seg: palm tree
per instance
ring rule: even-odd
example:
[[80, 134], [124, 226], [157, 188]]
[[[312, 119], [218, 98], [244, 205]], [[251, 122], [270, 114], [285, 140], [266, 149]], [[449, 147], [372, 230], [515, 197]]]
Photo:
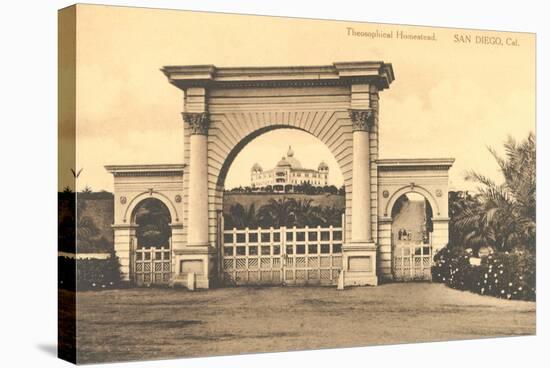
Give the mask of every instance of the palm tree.
[[529, 133], [527, 139], [518, 143], [511, 137], [504, 143], [505, 153], [504, 157], [499, 156], [494, 149], [488, 149], [495, 158], [504, 177], [504, 183], [498, 184], [491, 179], [481, 174], [472, 171], [467, 173], [466, 179], [479, 183], [478, 189], [479, 193], [475, 198], [477, 203], [467, 206], [457, 215], [454, 226], [466, 233], [464, 240], [473, 246], [491, 245], [501, 250], [509, 250], [519, 247], [526, 247], [534, 251], [536, 232], [536, 168], [535, 163], [536, 155], [535, 138], [533, 133]]
[[342, 215], [344, 211], [340, 208], [333, 205], [331, 206], [326, 206], [321, 209], [320, 214], [320, 225], [325, 227], [332, 226], [342, 226]]
[[313, 199], [297, 199], [295, 203], [293, 211], [294, 217], [294, 226], [300, 227], [311, 226], [311, 227], [320, 225], [321, 221], [320, 212], [320, 207], [312, 205]]
[[262, 206], [259, 211], [259, 221], [262, 227], [269, 227], [271, 226], [277, 228], [283, 226], [293, 226], [294, 222], [294, 210], [297, 202], [293, 199], [284, 197], [281, 199], [270, 199], [268, 204]]
[[235, 203], [229, 208], [229, 213], [224, 215], [225, 228], [228, 229], [236, 228], [239, 229], [250, 228], [254, 228], [258, 227], [258, 216], [256, 212], [255, 205], [251, 204], [247, 209], [239, 203]]

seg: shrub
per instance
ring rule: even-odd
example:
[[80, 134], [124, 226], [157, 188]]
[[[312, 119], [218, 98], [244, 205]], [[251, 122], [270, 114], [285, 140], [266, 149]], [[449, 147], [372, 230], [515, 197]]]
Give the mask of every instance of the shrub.
[[120, 265], [117, 257], [113, 255], [107, 259], [75, 259], [67, 257], [58, 257], [58, 280], [60, 288], [71, 290], [83, 291], [88, 290], [100, 290], [121, 287]]
[[536, 263], [534, 254], [522, 251], [495, 253], [482, 258], [481, 265], [475, 266], [470, 264], [471, 254], [459, 248], [453, 248], [445, 247], [434, 256], [434, 263], [432, 269], [432, 281], [441, 282], [450, 287], [461, 290], [468, 290], [479, 294], [508, 299], [531, 300], [536, 300], [536, 275], [535, 271]]

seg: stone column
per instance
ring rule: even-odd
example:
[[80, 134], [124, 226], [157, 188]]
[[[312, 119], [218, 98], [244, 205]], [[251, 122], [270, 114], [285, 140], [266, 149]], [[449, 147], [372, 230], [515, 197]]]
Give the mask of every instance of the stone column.
[[208, 185], [207, 138], [210, 121], [208, 113], [204, 112], [184, 112], [182, 116], [190, 132], [189, 182], [188, 195], [187, 224], [186, 222], [187, 240], [181, 249], [175, 249], [175, 276], [172, 281], [172, 285], [181, 285], [191, 290], [198, 288], [209, 288], [211, 284], [211, 279], [215, 272], [214, 266], [215, 262], [215, 248], [211, 247], [209, 241]]
[[207, 113], [183, 113], [183, 118], [191, 131], [190, 142], [189, 185], [188, 202], [188, 211], [187, 244], [190, 246], [207, 246], [209, 242], [208, 215], [208, 195], [207, 136], [209, 121]]
[[351, 240], [344, 245], [343, 252], [343, 282], [345, 286], [356, 285], [377, 285], [378, 281], [376, 274], [376, 247], [372, 239], [371, 212], [371, 188], [370, 165], [370, 147], [369, 132], [374, 123], [374, 110], [369, 108], [356, 108], [348, 110], [352, 121], [353, 131], [353, 144], [352, 199]]
[[372, 243], [371, 214], [371, 198], [370, 194], [371, 190], [370, 169], [370, 153], [369, 132], [374, 122], [374, 111], [371, 109], [353, 109], [349, 111], [353, 126], [353, 161], [352, 208], [352, 224], [351, 241], [355, 243]]

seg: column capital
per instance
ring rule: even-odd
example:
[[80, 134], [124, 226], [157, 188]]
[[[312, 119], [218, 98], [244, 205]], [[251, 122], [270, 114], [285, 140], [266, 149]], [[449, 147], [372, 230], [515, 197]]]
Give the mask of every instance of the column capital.
[[191, 129], [191, 135], [207, 135], [210, 122], [210, 118], [207, 112], [194, 113], [188, 112], [183, 112], [182, 115], [183, 119], [188, 125]]
[[369, 131], [374, 126], [375, 120], [375, 114], [374, 109], [350, 109], [348, 110], [350, 118], [351, 118], [352, 122], [353, 131]]

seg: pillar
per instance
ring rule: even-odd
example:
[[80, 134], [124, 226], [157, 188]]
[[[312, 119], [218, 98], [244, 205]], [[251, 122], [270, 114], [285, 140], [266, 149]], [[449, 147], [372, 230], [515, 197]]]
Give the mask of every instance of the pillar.
[[432, 252], [434, 255], [442, 248], [446, 246], [449, 240], [449, 228], [448, 224], [449, 222], [449, 218], [437, 217], [432, 219], [433, 226], [432, 239]]
[[183, 117], [191, 130], [190, 145], [189, 180], [188, 205], [188, 221], [187, 244], [191, 246], [208, 246], [208, 186], [207, 147], [208, 117], [206, 113], [184, 113]]
[[171, 284], [185, 286], [192, 290], [209, 288], [211, 284], [211, 275], [215, 273], [214, 264], [215, 249], [209, 245], [208, 184], [208, 166], [207, 162], [208, 148], [207, 139], [209, 123], [210, 123], [208, 113], [204, 112], [186, 112], [182, 114], [186, 129], [190, 129], [190, 154], [188, 170], [189, 180], [187, 217], [186, 229], [187, 233], [187, 241], [183, 247], [174, 250], [175, 262], [175, 276]]
[[370, 193], [370, 165], [369, 120], [373, 119], [373, 112], [369, 109], [363, 110], [351, 110], [350, 114], [353, 124], [353, 144], [352, 199], [352, 224], [351, 241], [355, 243], [372, 243], [371, 216]]
[[133, 275], [133, 257], [136, 240], [135, 233], [137, 226], [132, 224], [119, 224], [113, 225], [114, 235], [114, 252], [120, 263], [120, 267], [121, 277], [123, 281], [132, 281]]
[[377, 276], [382, 281], [393, 281], [392, 266], [392, 219], [388, 217], [383, 218], [379, 218], [378, 237], [377, 269]]
[[374, 123], [374, 110], [369, 108], [350, 109], [349, 114], [353, 128], [353, 141], [352, 204], [351, 239], [344, 246], [344, 262], [343, 266], [344, 274], [344, 285], [377, 285], [376, 266], [376, 246], [372, 239], [370, 157], [369, 132]]

